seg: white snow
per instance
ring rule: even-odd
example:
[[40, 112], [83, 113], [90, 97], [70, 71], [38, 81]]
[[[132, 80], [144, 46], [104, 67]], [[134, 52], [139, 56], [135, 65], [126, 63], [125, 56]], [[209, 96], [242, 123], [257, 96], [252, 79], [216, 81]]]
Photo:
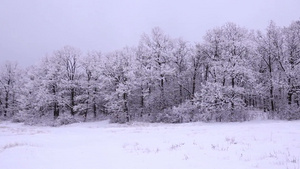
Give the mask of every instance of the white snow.
[[75, 124], [55, 128], [53, 127], [36, 127], [4, 122], [0, 122], [0, 168], [7, 169], [104, 169], [214, 169], [243, 169], [250, 168], [273, 169], [300, 169], [300, 121], [262, 121], [238, 123], [200, 123], [178, 124], [150, 124], [146, 123], [120, 124], [110, 124], [106, 121], [99, 122]]

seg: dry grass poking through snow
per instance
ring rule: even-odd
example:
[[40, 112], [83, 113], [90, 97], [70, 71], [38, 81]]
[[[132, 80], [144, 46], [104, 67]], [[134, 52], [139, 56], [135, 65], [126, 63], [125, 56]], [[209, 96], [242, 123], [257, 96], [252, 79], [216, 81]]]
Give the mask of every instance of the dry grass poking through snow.
[[81, 168], [98, 169], [102, 168], [115, 169], [138, 169], [142, 168], [157, 169], [186, 169], [201, 168], [210, 169], [215, 168], [230, 169], [234, 168], [245, 169], [251, 168], [294, 169], [300, 169], [300, 121], [289, 122], [279, 121], [259, 121], [257, 122], [235, 123], [219, 123], [211, 124], [201, 123], [179, 124], [158, 124], [136, 123], [126, 125], [110, 124], [106, 122], [100, 122], [69, 125], [57, 128], [45, 127], [30, 127], [21, 125], [11, 124], [0, 125], [0, 161], [0, 165], [7, 169], [18, 168], [74, 168], [72, 169]]
[[22, 143], [10, 143], [5, 145], [1, 147], [0, 148], [0, 152], [4, 151], [4, 150], [16, 147], [20, 146], [24, 146], [28, 144]]

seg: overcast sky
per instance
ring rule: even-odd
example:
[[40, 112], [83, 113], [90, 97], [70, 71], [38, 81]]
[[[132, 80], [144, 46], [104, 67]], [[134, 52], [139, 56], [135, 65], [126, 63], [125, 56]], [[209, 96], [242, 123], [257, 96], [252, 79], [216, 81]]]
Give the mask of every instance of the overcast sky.
[[109, 52], [127, 46], [134, 46], [138, 44], [140, 37], [142, 33], [149, 33], [153, 27], [158, 26], [164, 30], [164, 32], [174, 37], [180, 37], [191, 42], [201, 41], [206, 31], [215, 27], [220, 26], [227, 22], [233, 22], [241, 26], [251, 29], [257, 29], [264, 30], [271, 20], [275, 21], [278, 26], [287, 26], [293, 21], [300, 19], [300, 0], [0, 0], [0, 63], [2, 64], [7, 60], [16, 61], [23, 66], [28, 66], [34, 64], [47, 54], [52, 54], [53, 51], [61, 48], [66, 45], [70, 45], [78, 48], [85, 52], [95, 50], [104, 52]]

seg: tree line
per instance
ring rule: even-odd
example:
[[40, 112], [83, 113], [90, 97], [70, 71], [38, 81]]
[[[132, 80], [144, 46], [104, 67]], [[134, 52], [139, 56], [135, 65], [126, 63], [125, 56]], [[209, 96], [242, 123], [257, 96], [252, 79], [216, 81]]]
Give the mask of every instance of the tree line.
[[175, 123], [198, 121], [243, 121], [251, 119], [249, 112], [254, 110], [266, 112], [271, 119], [277, 118], [291, 120], [300, 119], [300, 21], [295, 21], [286, 27], [280, 27], [271, 21], [265, 31], [248, 30], [233, 23], [227, 23], [220, 27], [207, 31], [200, 43], [193, 44], [180, 38], [173, 38], [164, 33], [159, 27], [154, 28], [150, 34], [143, 34], [138, 45], [134, 47], [128, 47], [105, 54], [96, 51], [82, 54], [80, 50], [70, 46], [66, 46], [47, 56], [37, 65], [22, 69], [18, 68], [17, 64], [8, 62], [1, 66], [0, 79], [0, 115], [2, 119], [12, 119], [16, 121], [39, 121], [43, 119], [55, 120], [62, 124], [71, 122], [77, 119], [85, 120], [102, 117], [109, 117], [111, 121], [120, 123], [132, 121], [166, 122]]

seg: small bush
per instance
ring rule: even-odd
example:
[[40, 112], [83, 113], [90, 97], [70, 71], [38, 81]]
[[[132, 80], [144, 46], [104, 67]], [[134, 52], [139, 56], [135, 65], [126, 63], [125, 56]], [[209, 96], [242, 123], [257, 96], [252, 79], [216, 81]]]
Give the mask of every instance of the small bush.
[[124, 112], [120, 112], [116, 113], [112, 113], [110, 116], [110, 122], [113, 123], [122, 123], [120, 124], [128, 122], [128, 118], [130, 118], [126, 116], [129, 116]]
[[70, 124], [75, 123], [80, 121], [80, 120], [75, 118], [75, 116], [73, 116], [68, 113], [64, 113], [62, 114], [54, 121], [53, 126], [58, 126]]
[[158, 119], [157, 117], [158, 122], [175, 123], [184, 123], [193, 121], [194, 115], [197, 109], [196, 110], [196, 106], [191, 103], [191, 101], [187, 101], [176, 107], [166, 109], [162, 112], [158, 114]]
[[292, 104], [294, 105], [288, 105], [279, 109], [278, 113], [278, 117], [281, 119], [288, 120], [296, 120], [300, 119], [300, 109], [297, 104]]
[[21, 113], [17, 113], [12, 119], [12, 122], [16, 123], [20, 123], [25, 122], [26, 119], [28, 119], [28, 115], [23, 112], [19, 112]]

